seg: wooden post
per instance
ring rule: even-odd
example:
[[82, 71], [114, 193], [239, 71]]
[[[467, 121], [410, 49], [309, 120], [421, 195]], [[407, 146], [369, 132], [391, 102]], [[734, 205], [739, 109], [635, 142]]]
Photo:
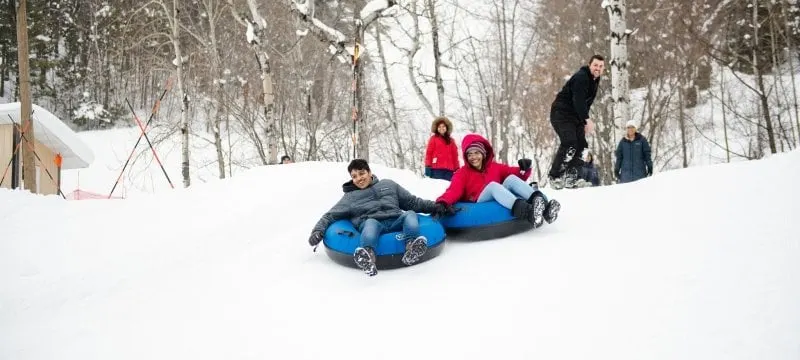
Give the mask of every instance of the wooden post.
[[57, 152], [54, 158], [54, 162], [56, 167], [56, 177], [55, 181], [56, 183], [57, 193], [61, 193], [61, 177], [62, 161], [63, 159], [61, 154]]
[[34, 128], [31, 117], [32, 111], [32, 105], [30, 85], [29, 63], [26, 0], [18, 0], [17, 15], [18, 67], [18, 82], [21, 106], [21, 112], [20, 116], [22, 128], [26, 129], [26, 133], [22, 141], [29, 143], [22, 146], [22, 170], [24, 188], [35, 193], [37, 188], [36, 169], [34, 154], [35, 145]]

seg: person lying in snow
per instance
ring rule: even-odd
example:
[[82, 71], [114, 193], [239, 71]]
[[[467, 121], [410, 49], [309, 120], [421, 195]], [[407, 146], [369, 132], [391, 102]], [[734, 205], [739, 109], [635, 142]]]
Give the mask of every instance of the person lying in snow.
[[536, 229], [546, 221], [550, 223], [556, 220], [561, 205], [555, 200], [547, 201], [545, 197], [540, 191], [536, 191], [524, 181], [530, 176], [532, 163], [530, 159], [522, 159], [518, 161], [519, 167], [513, 167], [494, 161], [494, 153], [491, 144], [482, 136], [475, 134], [466, 135], [462, 142], [463, 155], [466, 165], [456, 171], [448, 188], [436, 201], [444, 205], [452, 205], [459, 201], [472, 202], [483, 202], [494, 200], [511, 210], [513, 216], [520, 219], [525, 219], [532, 223]]
[[354, 251], [354, 261], [357, 266], [371, 276], [377, 275], [375, 248], [381, 234], [402, 230], [402, 238], [406, 243], [405, 252], [401, 260], [405, 265], [414, 265], [427, 252], [427, 239], [419, 234], [418, 212], [442, 216], [454, 213], [452, 207], [416, 197], [395, 182], [387, 179], [379, 180], [371, 171], [367, 161], [355, 158], [347, 167], [351, 180], [343, 184], [344, 195], [328, 212], [323, 215], [314, 227], [308, 241], [311, 246], [315, 246], [322, 241], [325, 231], [332, 222], [348, 218], [360, 233], [359, 247]]

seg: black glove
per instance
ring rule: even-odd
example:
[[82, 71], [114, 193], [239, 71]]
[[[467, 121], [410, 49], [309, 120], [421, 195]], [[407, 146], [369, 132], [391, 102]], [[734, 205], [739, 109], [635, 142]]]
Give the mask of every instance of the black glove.
[[323, 233], [319, 231], [313, 231], [310, 236], [308, 240], [310, 246], [315, 246], [321, 242], [323, 238]]
[[523, 158], [518, 160], [518, 164], [521, 171], [526, 171], [530, 169], [532, 165], [532, 160], [527, 158]]
[[434, 214], [440, 216], [450, 216], [455, 215], [455, 209], [450, 205], [442, 201], [440, 201], [435, 203]]
[[652, 168], [648, 168], [647, 170], [647, 174], [648, 178], [650, 175], [651, 177], [653, 173]]

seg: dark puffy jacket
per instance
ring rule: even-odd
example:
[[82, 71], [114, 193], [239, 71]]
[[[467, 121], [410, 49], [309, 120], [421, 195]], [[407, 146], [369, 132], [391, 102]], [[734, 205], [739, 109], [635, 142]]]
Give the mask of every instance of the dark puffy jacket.
[[635, 181], [645, 177], [651, 175], [653, 167], [651, 156], [651, 149], [647, 140], [644, 136], [637, 132], [632, 141], [624, 137], [620, 141], [616, 150], [615, 174], [617, 175], [620, 183]]
[[590, 183], [594, 186], [599, 186], [600, 183], [599, 178], [598, 169], [594, 166], [593, 161], [585, 163], [581, 169], [581, 178]]
[[583, 66], [574, 74], [569, 79], [558, 93], [551, 107], [551, 111], [563, 115], [550, 118], [577, 121], [579, 125], [583, 125], [589, 117], [589, 110], [593, 102], [596, 95], [599, 82], [599, 78], [594, 80], [588, 66]]
[[432, 213], [436, 204], [432, 201], [418, 198], [392, 180], [380, 180], [373, 174], [371, 185], [364, 189], [358, 189], [351, 180], [342, 185], [345, 194], [328, 212], [323, 215], [314, 227], [313, 231], [325, 231], [329, 225], [335, 221], [348, 218], [356, 228], [360, 228], [361, 223], [370, 218], [381, 220], [399, 217], [405, 209], [423, 213]]

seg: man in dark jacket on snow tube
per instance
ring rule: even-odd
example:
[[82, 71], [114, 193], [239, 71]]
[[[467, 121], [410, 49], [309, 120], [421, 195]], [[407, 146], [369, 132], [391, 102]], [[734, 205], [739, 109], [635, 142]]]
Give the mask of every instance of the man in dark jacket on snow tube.
[[646, 137], [637, 132], [636, 124], [632, 119], [626, 123], [626, 135], [621, 139], [615, 152], [616, 158], [614, 173], [620, 183], [632, 182], [652, 175], [653, 169], [653, 165], [651, 157], [651, 149]]
[[354, 261], [357, 266], [371, 276], [377, 275], [375, 248], [381, 234], [401, 230], [406, 240], [406, 250], [401, 261], [407, 265], [412, 265], [419, 261], [427, 250], [427, 239], [419, 234], [419, 225], [417, 212], [443, 215], [455, 213], [453, 208], [416, 197], [392, 180], [380, 180], [372, 174], [368, 163], [362, 159], [355, 159], [347, 166], [352, 180], [343, 184], [344, 195], [328, 212], [323, 215], [314, 227], [309, 238], [309, 244], [314, 247], [322, 241], [325, 231], [332, 222], [348, 218], [361, 234], [359, 247], [354, 251]]
[[554, 158], [548, 175], [553, 188], [558, 189], [565, 187], [571, 188], [580, 186], [579, 172], [583, 164], [581, 157], [583, 151], [588, 145], [586, 138], [586, 133], [592, 133], [594, 129], [594, 123], [589, 117], [589, 111], [596, 95], [600, 77], [604, 70], [604, 58], [599, 55], [593, 55], [590, 60], [589, 64], [580, 68], [565, 84], [556, 97], [551, 107], [550, 121], [560, 140], [560, 145]]

